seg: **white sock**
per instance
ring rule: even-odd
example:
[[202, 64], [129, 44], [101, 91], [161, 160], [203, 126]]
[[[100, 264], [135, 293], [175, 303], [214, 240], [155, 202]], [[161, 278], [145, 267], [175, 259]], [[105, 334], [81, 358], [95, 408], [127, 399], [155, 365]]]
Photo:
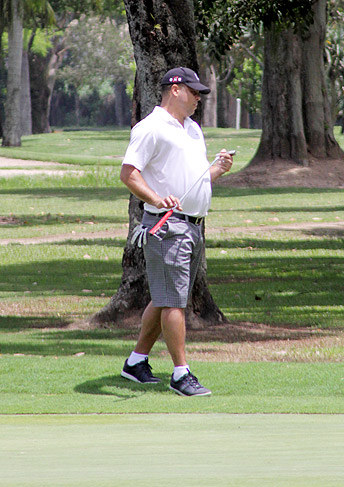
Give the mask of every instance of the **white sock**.
[[148, 355], [142, 354], [137, 353], [133, 351], [129, 357], [127, 362], [129, 366], [133, 366], [143, 361], [147, 358], [148, 358]]
[[183, 365], [185, 366], [178, 366], [174, 367], [173, 378], [176, 382], [177, 381], [182, 377], [187, 374], [188, 374], [189, 370], [189, 366], [187, 365]]

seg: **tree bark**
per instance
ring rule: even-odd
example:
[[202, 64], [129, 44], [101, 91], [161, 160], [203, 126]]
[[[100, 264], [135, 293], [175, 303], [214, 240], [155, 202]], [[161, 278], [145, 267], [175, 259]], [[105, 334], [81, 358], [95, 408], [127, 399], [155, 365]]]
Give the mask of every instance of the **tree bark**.
[[45, 133], [49, 133], [51, 132], [48, 115], [49, 111], [48, 105], [50, 96], [50, 92], [47, 81], [48, 65], [49, 65], [50, 55], [43, 57], [37, 54], [30, 54], [30, 69], [31, 91], [32, 115], [32, 130], [34, 134]]
[[[153, 2], [149, 0], [139, 0], [134, 2], [125, 0], [125, 5], [137, 68], [134, 91], [132, 117], [132, 126], [150, 113], [155, 106], [160, 103], [160, 80], [166, 71], [176, 66], [186, 66], [198, 72], [192, 0], [161, 0]], [[121, 283], [117, 292], [105, 307], [92, 317], [91, 321], [100, 325], [106, 323], [116, 324], [119, 319], [138, 320], [150, 299], [145, 271], [145, 264], [142, 250], [130, 243], [132, 230], [142, 220], [143, 204], [131, 194], [129, 205], [129, 232], [122, 262], [123, 272]], [[187, 310], [187, 327], [199, 328], [211, 323], [226, 322], [225, 318], [214, 302], [207, 285], [205, 256], [204, 256]], [[195, 115], [200, 119], [200, 111]]]
[[22, 58], [21, 83], [21, 135], [32, 135], [32, 126], [31, 103], [30, 82], [28, 53], [27, 49], [23, 49]]
[[8, 30], [8, 67], [7, 90], [5, 109], [5, 121], [3, 131], [3, 137], [2, 146], [21, 146], [21, 140], [20, 96], [21, 92], [21, 76], [22, 54], [23, 43], [22, 4], [21, 0], [11, 0], [10, 7], [11, 15]]
[[7, 74], [5, 66], [5, 62], [3, 54], [2, 42], [3, 38], [3, 33], [5, 29], [5, 21], [3, 8], [4, 4], [0, 2], [0, 61], [0, 138], [2, 138], [3, 134], [4, 111], [5, 97], [4, 95], [6, 87], [6, 78]]
[[308, 28], [306, 33], [302, 31], [296, 32], [291, 29], [280, 31], [276, 26], [272, 25], [271, 29], [265, 29], [264, 66], [262, 97], [262, 136], [257, 152], [250, 165], [262, 163], [266, 160], [289, 159], [306, 166], [310, 157], [321, 158], [340, 158], [344, 155], [334, 137], [325, 80], [324, 57], [324, 45], [326, 26], [326, 0], [317, 0], [312, 6], [314, 17], [314, 21]]
[[206, 58], [204, 63], [202, 63], [201, 70], [200, 72], [203, 83], [211, 88], [211, 93], [205, 97], [203, 101], [202, 120], [202, 124], [207, 127], [217, 127], [217, 86], [215, 68], [210, 62], [210, 60]]
[[115, 83], [114, 89], [115, 97], [115, 107], [116, 124], [122, 127], [127, 126], [130, 121], [130, 110], [128, 110], [128, 102], [129, 98], [126, 92], [126, 84], [122, 81]]
[[51, 133], [50, 122], [50, 115], [51, 99], [56, 79], [57, 71], [62, 61], [62, 54], [64, 47], [64, 38], [57, 37], [53, 39], [53, 46], [45, 57], [35, 54], [30, 54], [29, 58], [30, 68], [31, 95], [32, 111], [32, 129], [33, 133]]

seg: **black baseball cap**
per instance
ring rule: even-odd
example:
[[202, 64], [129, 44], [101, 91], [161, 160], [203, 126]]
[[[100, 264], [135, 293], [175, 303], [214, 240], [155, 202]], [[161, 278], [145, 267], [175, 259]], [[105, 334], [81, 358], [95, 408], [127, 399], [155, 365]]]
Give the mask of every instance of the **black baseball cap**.
[[193, 89], [198, 91], [202, 94], [209, 94], [211, 90], [206, 86], [200, 83], [200, 80], [197, 74], [192, 70], [188, 68], [184, 67], [180, 67], [169, 70], [163, 77], [160, 85], [184, 84]]

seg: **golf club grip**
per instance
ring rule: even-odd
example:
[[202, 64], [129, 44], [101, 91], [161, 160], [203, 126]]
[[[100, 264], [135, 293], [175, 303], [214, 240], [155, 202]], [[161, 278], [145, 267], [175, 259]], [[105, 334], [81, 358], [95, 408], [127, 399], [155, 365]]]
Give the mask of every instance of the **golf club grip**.
[[173, 213], [173, 209], [170, 209], [157, 223], [153, 228], [149, 230], [150, 235], [154, 235], [157, 231], [157, 230], [161, 228], [162, 226], [172, 214]]

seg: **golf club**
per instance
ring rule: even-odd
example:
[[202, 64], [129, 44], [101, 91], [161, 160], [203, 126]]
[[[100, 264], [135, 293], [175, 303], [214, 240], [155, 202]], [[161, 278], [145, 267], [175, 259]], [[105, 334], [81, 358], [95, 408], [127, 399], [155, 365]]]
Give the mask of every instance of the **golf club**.
[[[156, 225], [149, 230], [149, 234], [153, 235], [157, 232], [168, 219], [171, 216], [177, 205], [175, 205], [175, 206], [166, 212], [162, 218], [158, 221]], [[201, 180], [211, 167], [220, 159], [221, 155], [221, 153], [217, 154], [216, 153], [216, 157], [204, 172], [194, 183], [187, 191], [182, 197], [180, 200], [180, 204], [192, 190]], [[232, 151], [227, 151], [227, 154], [234, 155], [236, 151], [234, 150], [230, 150]]]

